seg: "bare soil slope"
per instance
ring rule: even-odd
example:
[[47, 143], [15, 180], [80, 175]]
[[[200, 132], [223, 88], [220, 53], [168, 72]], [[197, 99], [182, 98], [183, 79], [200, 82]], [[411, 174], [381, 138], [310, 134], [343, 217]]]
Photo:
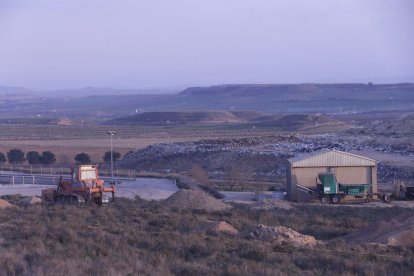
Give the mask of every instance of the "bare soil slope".
[[410, 114], [406, 115], [393, 120], [378, 122], [368, 127], [364, 132], [371, 134], [381, 135], [388, 136], [407, 136], [414, 137], [414, 113]]
[[356, 243], [377, 243], [389, 245], [400, 246], [407, 246], [414, 245], [414, 216], [406, 217], [407, 218], [394, 219], [387, 221], [381, 221], [373, 223], [362, 229], [349, 234], [344, 237], [344, 240], [349, 242]]
[[272, 115], [264, 116], [253, 119], [251, 123], [257, 126], [272, 127], [280, 128], [286, 130], [297, 130], [306, 129], [319, 126], [326, 125], [344, 125], [344, 123], [340, 121], [318, 113], [319, 114], [301, 114], [279, 115]]

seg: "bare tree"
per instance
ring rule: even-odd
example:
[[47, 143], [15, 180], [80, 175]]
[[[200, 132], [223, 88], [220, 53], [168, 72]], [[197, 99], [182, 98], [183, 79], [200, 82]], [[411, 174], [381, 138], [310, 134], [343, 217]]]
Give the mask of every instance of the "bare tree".
[[248, 182], [249, 181], [251, 180], [254, 173], [254, 169], [252, 168], [247, 168], [241, 169], [237, 166], [235, 166], [229, 171], [228, 176], [229, 182], [228, 180], [228, 185], [232, 191], [236, 186], [240, 187], [242, 191], [247, 190], [245, 189], [249, 187]]
[[190, 177], [199, 182], [205, 185], [209, 186], [210, 184], [210, 179], [207, 172], [200, 167], [199, 166], [195, 166], [190, 170], [189, 175]]
[[231, 191], [233, 191], [234, 188], [239, 185], [244, 185], [242, 184], [241, 184], [244, 179], [245, 176], [244, 176], [242, 171], [239, 168], [235, 167], [234, 167], [229, 171], [228, 176], [228, 186], [229, 186]]

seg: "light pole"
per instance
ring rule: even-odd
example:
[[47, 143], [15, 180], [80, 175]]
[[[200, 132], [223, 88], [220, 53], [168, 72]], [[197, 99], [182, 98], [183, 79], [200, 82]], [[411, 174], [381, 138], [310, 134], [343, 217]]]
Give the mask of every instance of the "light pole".
[[110, 151], [111, 155], [111, 178], [112, 184], [116, 183], [114, 181], [113, 164], [113, 136], [117, 134], [115, 131], [108, 131], [107, 133], [110, 137], [110, 147], [111, 153]]

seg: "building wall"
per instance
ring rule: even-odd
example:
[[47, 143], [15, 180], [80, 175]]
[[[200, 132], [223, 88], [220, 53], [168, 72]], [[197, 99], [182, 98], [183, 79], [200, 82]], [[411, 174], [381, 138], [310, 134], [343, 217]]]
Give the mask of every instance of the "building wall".
[[371, 177], [372, 177], [371, 168], [372, 167], [337, 167], [331, 169], [331, 172], [336, 174], [337, 181], [340, 183], [347, 184], [368, 184], [372, 182]]
[[336, 174], [337, 180], [339, 183], [350, 184], [367, 184], [371, 183], [373, 192], [377, 192], [377, 167], [292, 167], [290, 164], [288, 171], [287, 191], [289, 200], [298, 201], [306, 201], [312, 199], [312, 197], [304, 192], [300, 191], [299, 192], [295, 185], [299, 184], [303, 186], [312, 188], [316, 186], [316, 178], [318, 177], [318, 173], [323, 172], [331, 172]]
[[299, 184], [303, 186], [312, 188], [316, 186], [316, 180], [318, 173], [323, 172], [328, 172], [328, 167], [322, 167], [300, 168], [295, 168], [291, 167], [291, 180], [290, 180], [292, 196], [287, 195], [291, 200], [296, 201], [309, 201], [312, 197], [308, 194], [297, 190], [296, 185]]

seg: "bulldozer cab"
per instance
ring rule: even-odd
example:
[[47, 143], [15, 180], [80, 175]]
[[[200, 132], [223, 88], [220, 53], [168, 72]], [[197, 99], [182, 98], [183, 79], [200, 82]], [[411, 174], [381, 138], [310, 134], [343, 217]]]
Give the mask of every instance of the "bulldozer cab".
[[96, 165], [78, 165], [80, 166], [75, 166], [73, 169], [72, 176], [73, 180], [79, 182], [90, 182], [95, 181], [99, 179], [98, 174], [98, 169]]

